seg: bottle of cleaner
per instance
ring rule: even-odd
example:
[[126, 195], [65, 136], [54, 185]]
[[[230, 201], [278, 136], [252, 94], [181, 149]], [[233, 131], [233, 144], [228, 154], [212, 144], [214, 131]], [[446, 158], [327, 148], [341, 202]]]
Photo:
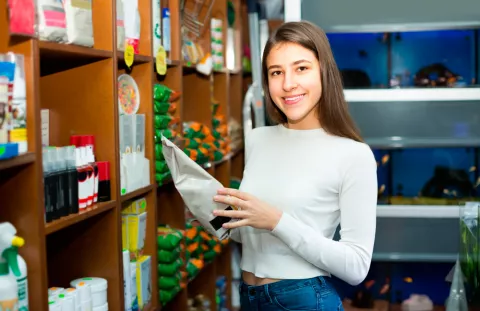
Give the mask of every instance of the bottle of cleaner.
[[94, 172], [93, 168], [89, 163], [88, 158], [87, 147], [80, 147], [81, 151], [82, 162], [85, 167], [86, 167], [87, 173], [87, 177], [86, 186], [88, 190], [87, 195], [87, 207], [91, 206], [93, 204], [94, 190]]
[[[23, 238], [16, 236], [16, 228], [11, 224], [7, 222], [0, 224], [0, 304], [0, 310], [18, 310], [19, 304], [19, 287], [17, 284], [17, 280], [13, 274], [20, 275], [18, 261], [18, 248], [23, 246], [24, 242]], [[27, 298], [27, 309], [28, 307], [28, 296]], [[14, 274], [11, 273], [12, 270]]]
[[98, 181], [99, 176], [98, 167], [95, 161], [95, 159], [92, 148], [87, 148], [87, 156], [89, 165], [93, 168], [93, 175], [92, 173], [93, 181], [93, 198], [92, 202], [97, 204], [98, 200], [98, 191], [99, 179]]
[[68, 196], [69, 214], [77, 214], [79, 210], [79, 206], [78, 197], [79, 195], [78, 190], [78, 174], [76, 166], [75, 148], [76, 147], [72, 146], [65, 147], [67, 169], [68, 183]]
[[87, 208], [88, 194], [88, 173], [86, 168], [83, 163], [81, 152], [81, 148], [76, 148], [75, 151], [76, 159], [76, 163], [78, 182], [78, 193], [79, 211], [83, 211]]

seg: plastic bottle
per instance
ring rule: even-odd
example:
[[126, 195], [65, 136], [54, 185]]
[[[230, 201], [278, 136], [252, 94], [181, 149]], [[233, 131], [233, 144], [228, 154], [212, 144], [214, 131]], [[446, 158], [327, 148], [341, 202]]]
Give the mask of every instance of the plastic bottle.
[[19, 298], [17, 281], [15, 277], [11, 272], [12, 271], [19, 273], [18, 258], [18, 248], [23, 246], [24, 242], [23, 238], [16, 236], [16, 228], [11, 224], [7, 222], [0, 224], [0, 304], [1, 310], [18, 310], [19, 303], [18, 298]]
[[57, 162], [56, 149], [55, 147], [49, 147], [47, 151], [48, 159], [50, 169], [50, 173], [48, 177], [50, 185], [50, 197], [53, 208], [52, 213], [52, 220], [55, 220], [59, 218], [61, 208], [59, 202], [60, 204], [60, 197], [59, 166], [57, 166]]
[[81, 148], [75, 148], [76, 163], [78, 188], [78, 193], [79, 211], [83, 211], [87, 208], [88, 194], [88, 173], [87, 169], [84, 165], [82, 158], [81, 152]]
[[13, 269], [15, 268], [10, 267], [10, 273], [16, 278], [18, 289], [18, 311], [29, 311], [28, 298], [28, 287], [27, 270], [27, 266], [25, 260], [19, 255], [17, 255], [18, 269]]
[[53, 211], [54, 207], [52, 201], [51, 194], [51, 190], [52, 184], [51, 186], [50, 171], [51, 171], [50, 166], [48, 150], [47, 148], [44, 148], [42, 152], [43, 177], [44, 189], [44, 196], [45, 222], [48, 223], [53, 220]]
[[95, 161], [95, 159], [92, 148], [87, 148], [87, 152], [88, 162], [91, 167], [92, 167], [93, 171], [92, 175], [93, 181], [93, 198], [92, 202], [95, 203], [98, 201], [98, 196], [99, 178], [99, 174], [98, 167]]
[[93, 204], [94, 190], [94, 172], [93, 165], [92, 167], [89, 163], [87, 148], [88, 147], [80, 147], [82, 160], [82, 164], [83, 164], [86, 170], [87, 174], [86, 186], [87, 203], [87, 207], [91, 206]]
[[78, 199], [79, 195], [78, 190], [78, 174], [76, 166], [75, 146], [67, 146], [65, 148], [66, 164], [67, 168], [68, 190], [67, 198], [68, 204], [69, 214], [74, 214], [78, 213], [79, 209], [79, 203]]
[[58, 173], [59, 185], [59, 217], [64, 217], [69, 215], [69, 211], [70, 209], [68, 203], [68, 175], [67, 168], [66, 149], [62, 147], [55, 150], [56, 158], [56, 165]]

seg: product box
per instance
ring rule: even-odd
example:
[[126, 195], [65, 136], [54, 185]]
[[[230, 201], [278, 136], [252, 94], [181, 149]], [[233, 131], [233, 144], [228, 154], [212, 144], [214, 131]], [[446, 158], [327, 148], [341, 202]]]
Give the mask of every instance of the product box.
[[152, 293], [151, 266], [151, 256], [143, 256], [136, 262], [136, 270], [138, 303], [140, 308], [141, 309], [150, 302]]
[[128, 227], [128, 220], [127, 215], [122, 215], [121, 220], [122, 218], [122, 248], [124, 249], [128, 249], [129, 251], [129, 246]]
[[130, 215], [130, 214], [134, 215], [138, 215], [143, 213], [146, 212], [147, 205], [146, 198], [141, 198], [139, 199], [134, 201], [128, 204], [124, 207], [122, 209], [122, 214], [125, 215]]
[[129, 280], [131, 283], [131, 297], [130, 301], [132, 302], [132, 311], [136, 311], [141, 310], [139, 307], [138, 295], [137, 284], [137, 262], [131, 262], [130, 265], [130, 276]]
[[130, 252], [131, 260], [139, 259], [143, 254], [146, 233], [146, 229], [147, 213], [145, 212], [138, 215], [126, 215], [127, 219], [129, 248]]

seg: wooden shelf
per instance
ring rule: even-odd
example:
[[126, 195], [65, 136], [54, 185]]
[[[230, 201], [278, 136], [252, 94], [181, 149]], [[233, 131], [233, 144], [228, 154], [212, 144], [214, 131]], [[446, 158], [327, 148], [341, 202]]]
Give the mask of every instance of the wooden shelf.
[[[0, 218], [13, 224], [26, 243], [19, 251], [29, 266], [29, 304], [39, 311], [48, 311], [48, 288], [52, 286], [68, 287], [72, 279], [85, 276], [105, 278], [108, 282], [107, 296], [110, 310], [122, 310], [124, 306], [121, 212], [126, 202], [139, 198], [145, 198], [147, 205], [146, 233], [144, 254], [151, 257], [151, 300], [144, 310], [186, 310], [189, 298], [201, 293], [215, 303], [215, 281], [217, 276], [225, 275], [228, 281], [227, 288], [231, 287], [230, 251], [226, 249], [168, 304], [161, 307], [158, 290], [157, 228], [161, 223], [184, 231], [186, 224], [185, 205], [171, 178], [158, 185], [156, 175], [154, 93], [154, 84], [162, 84], [180, 93], [180, 98], [175, 103], [177, 108], [173, 116], [180, 121], [175, 131], [183, 137], [183, 126], [189, 122], [199, 122], [213, 128], [212, 99], [219, 100], [226, 122], [232, 117], [242, 124], [241, 113], [245, 83], [240, 70], [228, 71], [226, 65], [206, 76], [196, 71], [195, 65], [183, 59], [180, 3], [176, 1], [161, 1], [161, 5], [170, 9], [171, 47], [167, 54], [167, 72], [163, 76], [156, 73], [153, 46], [155, 22], [152, 16], [152, 0], [138, 0], [140, 24], [139, 54], [134, 55], [133, 66], [126, 68], [124, 51], [119, 51], [116, 24], [116, 0], [92, 1], [93, 47], [62, 43], [42, 41], [37, 38], [9, 34], [6, 14], [0, 16], [0, 53], [13, 52], [24, 55], [27, 108], [28, 153], [0, 162], [0, 195], [3, 199]], [[85, 211], [45, 223], [43, 155], [42, 150], [41, 113], [44, 109], [49, 111], [49, 146], [68, 146], [72, 135], [94, 135], [94, 152], [96, 161], [108, 161], [110, 169], [110, 201], [98, 203]], [[136, 82], [141, 101], [137, 113], [145, 115], [145, 136], [144, 153], [150, 164], [150, 185], [123, 195], [121, 189], [121, 169], [118, 97], [118, 77], [122, 74], [129, 74]], [[235, 151], [216, 162], [209, 162], [203, 167], [226, 187], [241, 169], [242, 152]], [[222, 19], [224, 27], [224, 56], [226, 51], [227, 0], [216, 0], [211, 17]], [[233, 0], [237, 15], [234, 28], [248, 33], [242, 25], [242, 0]], [[211, 51], [210, 30], [206, 29], [198, 42], [206, 53]], [[0, 11], [7, 12], [6, 1], [0, 3]], [[186, 6], [194, 5], [194, 0], [186, 0]], [[240, 63], [241, 51], [237, 51]]]
[[[137, 64], [146, 63], [150, 62], [154, 60], [155, 59], [151, 56], [136, 54], [134, 56], [134, 65]], [[125, 61], [125, 57], [124, 52], [120, 51], [119, 51], [117, 55], [119, 62], [123, 62]]]
[[121, 202], [123, 202], [131, 200], [137, 197], [143, 196], [147, 194], [149, 192], [154, 189], [155, 186], [153, 185], [149, 185], [149, 186], [142, 188], [136, 190], [121, 196]]
[[96, 204], [84, 211], [77, 214], [73, 214], [45, 224], [45, 234], [48, 235], [54, 232], [58, 231], [89, 218], [109, 210], [116, 207], [116, 201], [111, 201], [107, 202], [103, 202]]
[[105, 59], [113, 56], [113, 53], [111, 51], [101, 50], [96, 49], [82, 46], [66, 44], [44, 41], [39, 41], [40, 56], [42, 57], [57, 58], [86, 58]]
[[36, 157], [35, 153], [31, 152], [26, 152], [28, 153], [18, 155], [18, 156], [8, 159], [0, 160], [0, 171], [29, 164], [34, 162], [36, 158]]

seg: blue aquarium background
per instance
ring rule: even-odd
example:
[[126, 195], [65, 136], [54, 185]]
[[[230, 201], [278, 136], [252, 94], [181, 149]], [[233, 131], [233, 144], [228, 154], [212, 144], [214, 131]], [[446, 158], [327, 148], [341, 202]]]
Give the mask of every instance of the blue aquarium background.
[[[426, 295], [432, 300], [435, 305], [444, 305], [446, 298], [448, 297], [451, 283], [445, 280], [455, 263], [446, 263], [404, 262], [400, 263], [386, 262], [373, 262], [365, 282], [358, 286], [352, 286], [334, 277], [333, 282], [337, 291], [342, 299], [354, 297], [355, 293], [358, 289], [363, 289], [367, 283], [374, 280], [374, 284], [369, 290], [373, 295], [373, 299], [388, 300], [393, 303], [400, 303], [412, 294], [422, 294]], [[380, 290], [388, 283], [390, 291], [383, 295]]]
[[[392, 79], [398, 79], [398, 86], [407, 87], [414, 86], [413, 79], [414, 75], [421, 69], [434, 64], [441, 64], [454, 73], [462, 77], [461, 86], [474, 84], [476, 77], [479, 73], [477, 64], [480, 60], [477, 52], [479, 33], [474, 30], [443, 30], [439, 31], [428, 31], [393, 33], [388, 34], [380, 33], [331, 33], [327, 34], [335, 59], [340, 70], [353, 70], [364, 72], [370, 79], [372, 88], [380, 88], [392, 86]], [[346, 84], [345, 88], [354, 88]], [[391, 57], [391, 61], [389, 65], [389, 57]]]
[[380, 88], [384, 88], [388, 86], [388, 47], [385, 35], [380, 33], [363, 33], [359, 34], [341, 33], [335, 34], [328, 34], [328, 36], [335, 59], [340, 70], [355, 70], [359, 69], [366, 72], [371, 82], [371, 87]]
[[[421, 70], [435, 64], [440, 66], [461, 77], [453, 86], [458, 87], [477, 85], [480, 74], [480, 55], [479, 50], [480, 32], [475, 30], [445, 30], [441, 31], [422, 31], [384, 34], [380, 33], [327, 33], [338, 66], [343, 74], [348, 73], [349, 80], [344, 80], [344, 88], [370, 88], [415, 87], [415, 75]], [[455, 204], [468, 194], [480, 198], [480, 189], [477, 185], [479, 178], [480, 148], [473, 147], [452, 148], [440, 147], [430, 148], [372, 149], [376, 159], [379, 193], [378, 204], [390, 204], [407, 205], [411, 203], [394, 203], [392, 197], [414, 198], [419, 196], [422, 189], [440, 200], [433, 203], [417, 202], [417, 204], [441, 205], [444, 198], [451, 199], [447, 204]], [[427, 294], [436, 305], [444, 305], [451, 285], [445, 279], [455, 263], [421, 262], [406, 262], [396, 261], [388, 262], [374, 261], [364, 282], [357, 286], [351, 286], [333, 276], [337, 290], [342, 298], [353, 298], [356, 291], [365, 288], [366, 284], [374, 280], [374, 284], [370, 289], [376, 299], [386, 299], [393, 303], [400, 303], [412, 294]], [[455, 177], [454, 181], [446, 182], [446, 189], [440, 193], [431, 190], [445, 170]], [[390, 287], [388, 294], [379, 293], [388, 280]], [[428, 78], [435, 80], [435, 73], [429, 73]], [[465, 186], [471, 190], [465, 192]]]

